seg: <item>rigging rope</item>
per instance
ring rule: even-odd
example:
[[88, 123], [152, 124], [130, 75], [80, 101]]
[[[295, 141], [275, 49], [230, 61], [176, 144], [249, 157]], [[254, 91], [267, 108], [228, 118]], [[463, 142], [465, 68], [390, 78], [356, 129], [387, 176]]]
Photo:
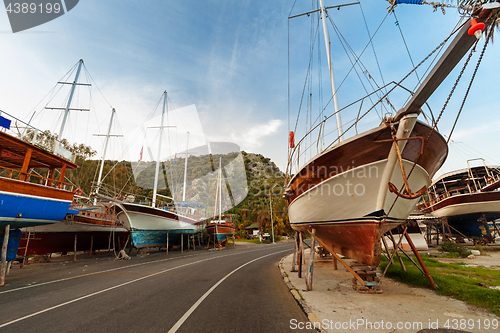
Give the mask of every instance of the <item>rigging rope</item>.
[[448, 137], [447, 142], [448, 143], [451, 137], [456, 125], [462, 111], [467, 98], [471, 88], [473, 82], [477, 73], [478, 69], [483, 57], [485, 51], [491, 36], [493, 29], [490, 29], [483, 48], [479, 58], [473, 74], [466, 92], [463, 100], [456, 118], [450, 133]]

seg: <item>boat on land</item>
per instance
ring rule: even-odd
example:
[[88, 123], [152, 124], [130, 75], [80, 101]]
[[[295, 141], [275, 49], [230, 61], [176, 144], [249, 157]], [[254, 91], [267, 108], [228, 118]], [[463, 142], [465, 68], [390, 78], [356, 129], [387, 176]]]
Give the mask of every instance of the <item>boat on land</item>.
[[[327, 52], [334, 113], [328, 117], [320, 115], [317, 121], [296, 144], [294, 131], [290, 132], [286, 187], [284, 195], [287, 201], [291, 226], [297, 231], [315, 235], [319, 243], [331, 253], [338, 253], [371, 266], [379, 265], [381, 250], [380, 239], [387, 232], [404, 223], [438, 170], [443, 165], [448, 153], [447, 142], [436, 129], [436, 123], [429, 124], [418, 119], [427, 100], [468, 51], [477, 41], [474, 32], [490, 25], [498, 13], [498, 4], [486, 4], [474, 10], [465, 24], [460, 28], [444, 53], [419, 87], [410, 97], [408, 102], [393, 115], [386, 115], [377, 127], [358, 133], [357, 128], [364, 116], [377, 108], [384, 108], [386, 102], [391, 105], [391, 94], [402, 82], [388, 84], [368, 95], [343, 108], [338, 108], [337, 93], [331, 64], [330, 45], [327, 26], [327, 9], [342, 7], [333, 6], [326, 8], [320, 0], [320, 8], [306, 13], [288, 17], [292, 19], [303, 15], [318, 16], [313, 27], [319, 27], [321, 17]], [[335, 114], [337, 138], [324, 148], [322, 142], [327, 121]], [[350, 106], [359, 109], [352, 125], [344, 131], [340, 117]], [[318, 151], [308, 160], [301, 162], [307, 150], [314, 146]], [[359, 57], [355, 56], [354, 66], [361, 66]], [[378, 102], [367, 108], [371, 98]], [[355, 135], [344, 139], [350, 129]], [[400, 0], [395, 3], [413, 3]], [[362, 69], [360, 73], [366, 74], [368, 70]], [[319, 109], [324, 110], [324, 104]]]
[[[54, 223], [63, 220], [68, 213], [77, 213], [69, 209], [74, 197], [75, 186], [64, 181], [65, 172], [69, 169], [76, 169], [77, 165], [64, 157], [51, 152], [46, 148], [33, 144], [6, 132], [10, 128], [11, 120], [21, 123], [21, 121], [12, 117], [6, 119], [7, 113], [2, 113], [1, 122], [4, 130], [0, 130], [0, 228], [8, 225], [12, 228], [22, 228]], [[72, 156], [67, 150], [65, 156]], [[64, 149], [60, 147], [59, 153]]]
[[215, 211], [217, 218], [210, 220], [206, 227], [208, 234], [213, 237], [220, 242], [227, 240], [227, 236], [231, 236], [234, 234], [235, 228], [233, 224], [231, 216], [227, 215], [223, 215], [222, 208], [222, 163], [220, 158], [219, 171], [217, 179], [217, 187], [214, 206], [217, 210]]
[[435, 179], [428, 189], [423, 201], [418, 207], [422, 212], [438, 217], [445, 217], [453, 235], [459, 238], [471, 238], [474, 242], [487, 243], [495, 241], [489, 224], [500, 218], [500, 170], [498, 166], [487, 166], [482, 158], [483, 166], [471, 167], [468, 160], [468, 168], [447, 173]]
[[206, 229], [209, 235], [215, 237], [217, 241], [224, 241], [230, 236], [234, 235], [235, 229], [231, 216], [227, 215], [222, 215], [214, 220], [210, 220], [209, 224], [207, 224]]
[[[157, 162], [156, 160], [155, 176], [152, 201], [151, 204], [134, 202], [136, 197], [132, 195], [128, 195], [122, 200], [114, 200], [114, 208], [117, 214], [118, 220], [130, 231], [133, 244], [136, 248], [155, 247], [159, 247], [176, 244], [179, 244], [190, 235], [201, 232], [204, 226], [204, 206], [196, 203], [186, 203], [184, 200], [179, 203], [167, 202], [165, 203], [157, 199], [160, 195], [157, 193], [160, 165], [160, 156], [162, 152], [162, 139], [164, 124], [167, 102], [167, 92], [165, 91], [163, 95], [163, 106], [161, 118]], [[184, 182], [184, 199], [185, 197], [185, 180]], [[171, 197], [166, 200], [173, 201]], [[187, 169], [187, 157], [185, 161]]]
[[[70, 208], [74, 195], [73, 185], [65, 182], [64, 176], [67, 169], [76, 169], [77, 165], [63, 157], [50, 152], [45, 148], [26, 141], [6, 132], [11, 129], [11, 122], [15, 121], [17, 130], [23, 122], [3, 112], [0, 116], [0, 163], [0, 236], [1, 242], [7, 249], [6, 253], [2, 253], [1, 275], [5, 272], [5, 262], [14, 260], [18, 249], [23, 227], [30, 227], [56, 223], [61, 220], [68, 214], [75, 214]], [[72, 156], [64, 150], [58, 150], [58, 152], [65, 152], [65, 156]], [[4, 276], [0, 276], [0, 283], [3, 284]], [[48, 176], [41, 176], [42, 172]]]
[[[83, 197], [81, 188], [76, 188], [74, 200], [70, 203], [73, 214], [66, 214], [53, 223], [39, 226], [27, 226], [22, 229], [22, 236], [18, 252], [20, 256], [74, 251], [76, 246], [76, 251], [98, 250], [116, 248], [115, 245], [123, 246], [128, 236], [128, 232], [118, 220], [114, 209], [107, 203]], [[90, 110], [77, 108], [72, 103], [77, 87], [82, 86], [88, 87], [92, 85], [79, 82], [80, 74], [85, 63], [81, 58], [73, 68], [75, 75], [70, 82], [57, 82], [61, 85], [72, 85], [67, 100], [63, 108], [51, 107], [46, 107], [46, 109], [64, 110], [64, 115], [59, 132], [59, 138], [62, 137], [70, 111], [77, 110]], [[114, 116], [116, 109], [112, 109], [111, 117], [105, 143], [104, 151], [100, 165], [98, 183], [101, 182], [104, 162]], [[65, 148], [56, 145], [56, 150]]]

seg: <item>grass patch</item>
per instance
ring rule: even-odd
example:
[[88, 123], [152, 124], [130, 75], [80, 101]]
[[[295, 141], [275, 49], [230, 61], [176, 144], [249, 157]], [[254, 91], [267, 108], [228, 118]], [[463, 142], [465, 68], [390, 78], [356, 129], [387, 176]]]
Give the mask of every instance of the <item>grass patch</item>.
[[258, 238], [254, 239], [247, 239], [239, 238], [241, 239], [236, 239], [234, 240], [238, 243], [239, 242], [243, 242], [259, 244], [261, 243], [259, 239]]
[[[435, 291], [439, 294], [453, 297], [471, 304], [485, 308], [489, 310], [500, 317], [500, 302], [499, 291], [483, 287], [478, 284], [482, 283], [491, 286], [500, 286], [500, 271], [483, 267], [468, 267], [463, 263], [456, 263], [450, 264], [442, 263], [425, 255], [421, 256], [435, 282], [439, 288]], [[414, 286], [430, 288], [430, 284], [427, 279], [407, 258], [403, 258], [407, 271], [405, 273], [398, 264], [390, 266], [386, 275], [398, 281]], [[380, 267], [384, 270], [387, 265], [388, 261], [384, 256], [382, 258]]]

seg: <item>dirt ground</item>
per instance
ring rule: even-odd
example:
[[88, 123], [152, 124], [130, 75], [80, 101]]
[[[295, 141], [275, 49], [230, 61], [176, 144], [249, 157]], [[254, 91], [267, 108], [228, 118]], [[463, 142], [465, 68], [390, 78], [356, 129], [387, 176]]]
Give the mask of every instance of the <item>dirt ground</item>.
[[[500, 332], [500, 318], [485, 310], [445, 296], [438, 295], [430, 289], [416, 288], [385, 278], [381, 281], [382, 294], [362, 294], [354, 290], [352, 286], [352, 276], [339, 262], [338, 270], [334, 271], [331, 258], [327, 260], [321, 259], [316, 255], [313, 274], [313, 290], [306, 292], [305, 278], [299, 279], [297, 272], [291, 272], [292, 254], [283, 259], [282, 266], [292, 285], [296, 288], [311, 311], [317, 318], [316, 327], [321, 327], [321, 332], [417, 332], [422, 329], [441, 328], [459, 329], [468, 332]], [[441, 259], [445, 261], [452, 261], [465, 262], [469, 264], [500, 267], [500, 252], [496, 251], [484, 256], [479, 256], [474, 259]], [[304, 258], [310, 258], [308, 252]], [[498, 325], [494, 330], [494, 323]]]

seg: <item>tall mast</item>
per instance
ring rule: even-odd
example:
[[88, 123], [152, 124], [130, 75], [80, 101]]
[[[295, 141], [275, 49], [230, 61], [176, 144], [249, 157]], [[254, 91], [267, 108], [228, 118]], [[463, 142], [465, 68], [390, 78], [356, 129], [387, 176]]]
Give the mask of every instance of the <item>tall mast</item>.
[[184, 173], [183, 190], [183, 195], [182, 202], [185, 202], [186, 188], [187, 167], [188, 152], [189, 136], [189, 130], [187, 133], [186, 151], [185, 164]]
[[222, 171], [221, 158], [220, 156], [219, 169], [219, 186], [218, 184], [219, 192], [219, 221], [221, 221], [222, 209], [221, 211], [222, 193]]
[[[103, 170], [104, 163], [108, 145], [114, 116], [115, 114], [115, 110], [113, 107], [112, 111], [112, 115], [111, 116], [109, 125], [108, 130], [105, 141], [103, 155], [101, 161], [101, 163], [98, 177], [96, 191], [96, 195], [99, 191], [99, 187], [100, 188]], [[98, 203], [97, 202], [97, 198], [94, 199], [94, 204]]]
[[64, 115], [60, 130], [58, 136], [58, 138], [54, 146], [54, 153], [58, 153], [57, 152], [59, 148], [59, 143], [62, 138], [62, 137], [67, 119], [70, 109], [70, 107], [74, 93], [78, 80], [82, 65], [83, 65], [83, 59], [80, 59], [79, 62], [78, 68], [73, 82], [72, 85], [69, 98], [66, 106]]
[[325, 44], [327, 55], [328, 65], [330, 76], [330, 81], [331, 85], [332, 95], [334, 106], [337, 129], [339, 138], [339, 142], [343, 141], [343, 136], [342, 131], [343, 133], [342, 125], [337, 98], [335, 81], [334, 74], [331, 63], [331, 47], [328, 29], [326, 19], [326, 11], [322, 0], [320, 0], [321, 13], [321, 17], [323, 25]]
[[157, 190], [157, 186], [159, 175], [160, 158], [161, 152], [162, 137], [163, 133], [164, 121], [164, 116], [166, 111], [167, 97], [167, 93], [168, 92], [164, 91], [164, 98], [162, 114], [161, 118], [160, 133], [159, 138], [158, 151], [156, 163], [155, 176], [153, 192], [152, 206], [154, 209], [156, 202]]

